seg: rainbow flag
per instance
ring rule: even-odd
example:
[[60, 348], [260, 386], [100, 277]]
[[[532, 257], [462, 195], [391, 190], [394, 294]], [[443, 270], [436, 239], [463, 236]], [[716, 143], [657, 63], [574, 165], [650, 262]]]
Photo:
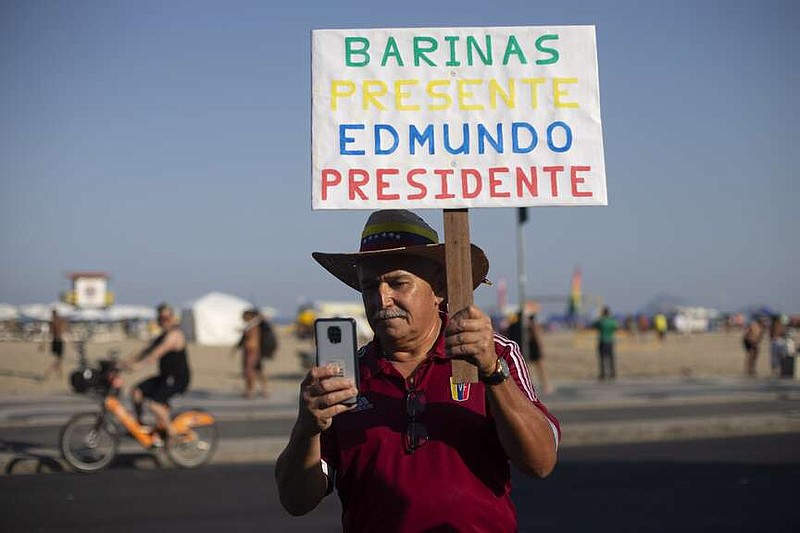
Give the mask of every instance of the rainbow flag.
[[582, 274], [580, 267], [576, 267], [573, 273], [569, 298], [568, 300], [567, 315], [574, 319], [581, 313], [582, 305], [582, 296], [581, 292]]

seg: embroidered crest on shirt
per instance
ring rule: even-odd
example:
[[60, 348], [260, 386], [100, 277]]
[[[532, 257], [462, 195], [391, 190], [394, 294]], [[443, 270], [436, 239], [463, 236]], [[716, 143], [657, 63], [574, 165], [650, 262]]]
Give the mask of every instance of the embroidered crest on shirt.
[[358, 395], [356, 404], [348, 412], [357, 412], [372, 409], [375, 407], [364, 395]]
[[470, 383], [454, 383], [451, 375], [450, 380], [450, 385], [451, 397], [454, 401], [459, 402], [465, 401], [469, 399], [470, 387]]

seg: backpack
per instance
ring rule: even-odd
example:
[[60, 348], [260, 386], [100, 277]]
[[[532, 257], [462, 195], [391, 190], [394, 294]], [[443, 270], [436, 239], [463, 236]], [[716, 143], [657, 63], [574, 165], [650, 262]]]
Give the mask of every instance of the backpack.
[[259, 325], [261, 332], [261, 336], [260, 351], [262, 359], [272, 359], [278, 346], [277, 338], [271, 326], [268, 321], [262, 320]]

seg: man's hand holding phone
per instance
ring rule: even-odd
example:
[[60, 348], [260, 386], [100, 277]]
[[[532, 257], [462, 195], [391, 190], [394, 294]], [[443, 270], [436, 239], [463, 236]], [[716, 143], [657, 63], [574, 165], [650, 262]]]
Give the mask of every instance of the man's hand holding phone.
[[301, 384], [300, 405], [300, 424], [307, 436], [317, 434], [329, 428], [333, 417], [352, 408], [343, 402], [356, 396], [358, 392], [353, 379], [342, 377], [341, 368], [334, 365], [327, 365], [322, 367], [316, 367], [310, 370]]

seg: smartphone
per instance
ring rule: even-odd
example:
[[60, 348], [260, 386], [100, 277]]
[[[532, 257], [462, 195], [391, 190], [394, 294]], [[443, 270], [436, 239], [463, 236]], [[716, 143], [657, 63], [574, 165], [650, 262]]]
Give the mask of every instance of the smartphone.
[[[358, 372], [356, 323], [353, 318], [321, 318], [315, 320], [314, 325], [316, 344], [316, 364], [321, 367], [331, 365], [339, 369], [339, 375], [353, 380], [358, 388]], [[342, 402], [349, 405], [356, 403], [356, 397], [352, 397]]]

